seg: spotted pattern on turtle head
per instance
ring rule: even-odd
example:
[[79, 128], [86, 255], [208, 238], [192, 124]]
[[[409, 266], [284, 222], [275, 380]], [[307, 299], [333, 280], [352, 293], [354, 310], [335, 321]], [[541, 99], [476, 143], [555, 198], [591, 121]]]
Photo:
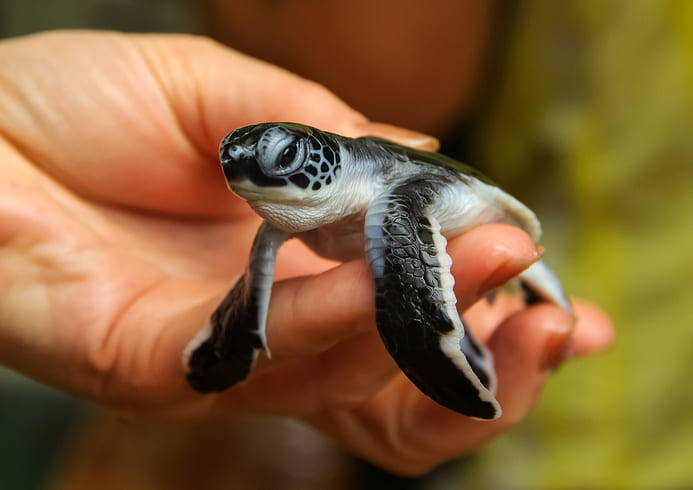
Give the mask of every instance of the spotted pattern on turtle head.
[[331, 184], [338, 175], [341, 170], [341, 164], [340, 149], [337, 143], [331, 140], [327, 137], [313, 135], [308, 137], [310, 152], [309, 157], [301, 172], [293, 175], [289, 179], [292, 183], [302, 188], [317, 191], [323, 187]]

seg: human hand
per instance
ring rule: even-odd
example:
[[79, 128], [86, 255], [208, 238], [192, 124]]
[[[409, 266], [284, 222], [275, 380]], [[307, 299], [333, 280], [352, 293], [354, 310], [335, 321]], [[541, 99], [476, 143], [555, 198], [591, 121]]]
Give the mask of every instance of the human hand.
[[[559, 361], [572, 335], [578, 356], [608, 346], [612, 333], [607, 319], [592, 307], [577, 302], [578, 326], [572, 334], [573, 319], [549, 304], [523, 309], [506, 298], [490, 309], [481, 304], [470, 311], [471, 328], [495, 351], [504, 416], [495, 422], [479, 422], [452, 413], [420, 394], [403, 376], [386, 353], [375, 331], [370, 279], [364, 261], [337, 265], [315, 257], [297, 242], [285, 245], [279, 253], [276, 284], [268, 320], [268, 341], [273, 353], [272, 361], [262, 360], [247, 381], [219, 395], [199, 395], [186, 384], [180, 354], [246, 264], [251, 241], [260, 221], [241, 200], [227, 192], [215, 153], [219, 139], [232, 128], [267, 120], [293, 120], [351, 136], [375, 134], [412, 145], [431, 145], [431, 139], [370, 123], [319, 86], [205, 40], [183, 36], [66, 33], [45, 34], [0, 43], [0, 254], [0, 362], [36, 379], [124, 411], [199, 414], [212, 410], [249, 411], [294, 416], [305, 419], [360, 455], [398, 472], [415, 472], [480, 446], [524, 416], [540, 390], [549, 366]], [[461, 307], [468, 307], [488, 289], [519, 273], [535, 257], [533, 244], [521, 231], [508, 227], [484, 226], [449, 242]]]

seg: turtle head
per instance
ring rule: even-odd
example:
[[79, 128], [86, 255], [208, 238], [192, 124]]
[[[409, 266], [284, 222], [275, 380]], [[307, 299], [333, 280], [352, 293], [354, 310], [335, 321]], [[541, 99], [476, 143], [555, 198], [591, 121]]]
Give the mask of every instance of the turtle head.
[[341, 173], [341, 155], [340, 136], [295, 123], [264, 123], [237, 129], [226, 136], [220, 144], [219, 155], [226, 180], [231, 190], [248, 201], [251, 206], [264, 218], [274, 222], [272, 215], [286, 214], [283, 210], [298, 206], [315, 208], [324, 214], [336, 192], [335, 188]]
[[315, 192], [334, 181], [340, 169], [340, 145], [333, 139], [337, 136], [321, 132], [313, 128], [294, 123], [264, 123], [238, 129], [227, 135], [221, 142], [219, 151], [222, 167], [229, 186], [243, 196], [242, 188], [244, 183], [252, 184], [257, 187], [285, 187]]

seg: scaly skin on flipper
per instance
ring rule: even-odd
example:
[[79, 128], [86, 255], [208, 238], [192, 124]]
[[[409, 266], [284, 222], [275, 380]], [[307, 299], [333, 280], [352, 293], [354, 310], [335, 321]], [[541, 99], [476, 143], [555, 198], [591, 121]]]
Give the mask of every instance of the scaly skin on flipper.
[[277, 251], [287, 238], [288, 234], [264, 222], [258, 231], [251, 250], [251, 259], [247, 269], [210, 317], [210, 326], [202, 332], [186, 349], [187, 378], [191, 386], [201, 392], [215, 392], [224, 390], [247, 377], [260, 351], [267, 350], [265, 331], [265, 325], [274, 272]]
[[[454, 236], [480, 223], [508, 223], [522, 228], [536, 240], [541, 229], [533, 213], [474, 169], [438, 154], [410, 149], [385, 140], [370, 137], [351, 139], [293, 123], [266, 123], [238, 129], [226, 136], [220, 146], [220, 159], [230, 189], [245, 199], [265, 221], [257, 235], [247, 272], [212, 316], [212, 327], [204, 330], [187, 348], [184, 360], [190, 384], [199, 391], [220, 391], [246, 378], [259, 351], [265, 348], [265, 324], [277, 249], [288, 237], [297, 237], [321, 256], [338, 260], [351, 260], [362, 256], [365, 249], [371, 270], [376, 301], [376, 323], [386, 347], [399, 366], [421, 391], [446, 407], [466, 415], [486, 419], [500, 417], [501, 409], [495, 398], [496, 383], [491, 354], [474, 340], [457, 313], [449, 257], [446, 252], [446, 236]], [[540, 261], [519, 275], [529, 299], [555, 302], [570, 311], [570, 305], [553, 273]]]
[[[496, 388], [491, 354], [474, 340], [457, 313], [455, 296], [452, 290], [454, 280], [450, 272], [451, 260], [445, 251], [445, 241], [434, 218], [426, 215], [426, 210], [434, 199], [440, 183], [431, 179], [405, 182], [371, 207], [366, 218], [366, 250], [373, 278], [376, 304], [376, 324], [388, 351], [403, 371], [421, 391], [443, 405], [461, 413], [483, 419], [492, 419], [500, 415], [500, 407], [494, 396]], [[437, 376], [425, 376], [434, 371]]]

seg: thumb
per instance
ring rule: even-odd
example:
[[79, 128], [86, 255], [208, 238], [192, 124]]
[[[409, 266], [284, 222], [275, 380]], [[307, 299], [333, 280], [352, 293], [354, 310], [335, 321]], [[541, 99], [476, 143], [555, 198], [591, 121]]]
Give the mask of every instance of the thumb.
[[437, 151], [440, 145], [438, 139], [432, 136], [384, 123], [367, 121], [345, 129], [342, 133], [345, 136], [353, 137], [366, 136], [375, 136], [390, 140], [398, 143], [407, 146], [427, 151]]
[[431, 136], [385, 124], [371, 122], [323, 86], [278, 67], [235, 51], [206, 38], [176, 35], [143, 36], [145, 48], [153, 51], [152, 59], [166, 60], [158, 66], [163, 71], [162, 78], [175, 81], [175, 85], [169, 87], [170, 99], [186, 134], [201, 148], [216, 158], [217, 144], [230, 130], [247, 125], [270, 121], [292, 121], [314, 126], [324, 130], [352, 137], [371, 135], [393, 140], [405, 145], [430, 150], [438, 149], [438, 141]]

